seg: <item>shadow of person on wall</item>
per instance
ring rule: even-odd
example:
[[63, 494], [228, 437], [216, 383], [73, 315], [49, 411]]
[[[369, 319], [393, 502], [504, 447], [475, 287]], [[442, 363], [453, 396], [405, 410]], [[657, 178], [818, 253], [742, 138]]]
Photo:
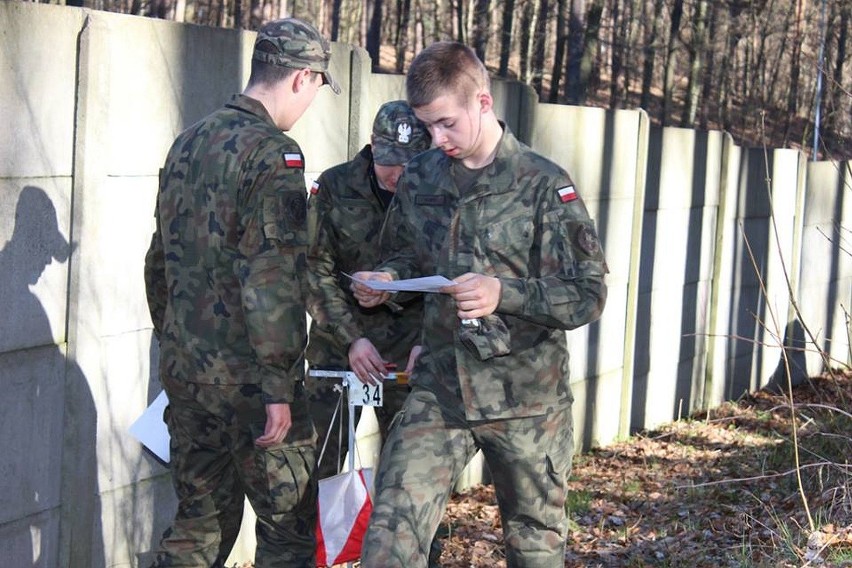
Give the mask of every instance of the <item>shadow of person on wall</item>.
[[[68, 264], [59, 275], [53, 270], [49, 278], [42, 278], [51, 262], [67, 263], [73, 248], [58, 227], [56, 209], [47, 193], [39, 187], [25, 186], [18, 195], [12, 235], [0, 250], [0, 383], [3, 395], [0, 399], [0, 481], [7, 486], [0, 493], [0, 523], [6, 525], [0, 537], [4, 565], [25, 567], [84, 566], [99, 567], [105, 565], [95, 449], [97, 414], [89, 385], [80, 367], [67, 357], [66, 339]], [[48, 315], [58, 313], [53, 327]]]

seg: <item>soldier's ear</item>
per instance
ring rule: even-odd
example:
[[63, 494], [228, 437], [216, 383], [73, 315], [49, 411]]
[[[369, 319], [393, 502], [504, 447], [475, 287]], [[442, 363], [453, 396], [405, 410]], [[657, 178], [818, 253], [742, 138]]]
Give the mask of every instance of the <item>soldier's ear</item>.
[[490, 111], [493, 107], [493, 100], [490, 93], [485, 90], [480, 92], [477, 96], [479, 102], [480, 108], [480, 113], [484, 114]]

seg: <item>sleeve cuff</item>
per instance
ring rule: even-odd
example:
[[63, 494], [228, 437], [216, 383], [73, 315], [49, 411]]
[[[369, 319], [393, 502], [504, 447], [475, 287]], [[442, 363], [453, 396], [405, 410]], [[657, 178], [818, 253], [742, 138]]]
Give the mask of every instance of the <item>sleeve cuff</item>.
[[526, 295], [525, 283], [519, 279], [501, 279], [501, 295], [497, 310], [502, 313], [517, 315], [522, 314]]
[[292, 403], [295, 398], [295, 381], [288, 379], [283, 379], [280, 377], [275, 377], [263, 381], [261, 386], [262, 390], [262, 399], [264, 404]]

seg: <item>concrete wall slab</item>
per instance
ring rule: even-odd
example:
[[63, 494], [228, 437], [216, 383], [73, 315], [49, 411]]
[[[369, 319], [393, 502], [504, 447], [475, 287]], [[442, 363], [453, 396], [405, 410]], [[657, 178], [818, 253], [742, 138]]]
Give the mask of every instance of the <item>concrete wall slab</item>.
[[0, 523], [0, 541], [2, 545], [4, 566], [12, 567], [41, 568], [54, 568], [60, 565], [58, 554], [59, 528], [59, 511], [54, 509], [45, 512], [21, 518], [9, 523]]
[[47, 512], [58, 508], [61, 500], [60, 490], [63, 425], [63, 414], [65, 406], [65, 352], [55, 345], [30, 349], [0, 353], [0, 389], [4, 393], [0, 400], [0, 447], [4, 448], [0, 456], [0, 480], [14, 480], [14, 487], [6, 487], [0, 494], [0, 525], [19, 519]]
[[0, 352], [65, 342], [65, 323], [67, 304], [68, 274], [68, 259], [72, 249], [68, 241], [70, 233], [70, 178], [0, 179], [0, 276], [0, 312], [4, 313], [0, 325]]
[[[0, 111], [3, 126], [0, 133], [0, 178], [19, 177], [70, 176], [72, 161], [77, 42], [77, 31], [82, 26], [84, 15], [83, 10], [72, 10], [57, 6], [44, 6], [42, 10], [32, 10], [23, 2], [1, 2], [0, 7], [0, 29], [4, 30], [0, 38], [0, 100], [4, 101]], [[32, 41], [49, 36], [50, 41]]]

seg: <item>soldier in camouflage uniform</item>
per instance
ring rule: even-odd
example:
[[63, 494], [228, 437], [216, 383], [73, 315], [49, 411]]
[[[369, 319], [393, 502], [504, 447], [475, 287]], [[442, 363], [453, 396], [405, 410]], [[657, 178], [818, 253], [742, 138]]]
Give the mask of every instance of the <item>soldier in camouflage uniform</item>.
[[[567, 527], [564, 505], [573, 452], [571, 404], [565, 331], [596, 320], [604, 307], [606, 265], [592, 221], [567, 172], [519, 142], [495, 116], [486, 69], [470, 49], [458, 43], [440, 42], [425, 49], [414, 59], [407, 76], [408, 99], [417, 116], [429, 127], [436, 148], [412, 159], [403, 175], [382, 236], [384, 259], [376, 272], [357, 273], [361, 278], [389, 280], [440, 274], [452, 278], [455, 284], [425, 298], [423, 349], [413, 369], [412, 390], [392, 429], [379, 463], [373, 512], [363, 548], [362, 564], [365, 568], [424, 567], [430, 539], [441, 518], [453, 484], [472, 455], [481, 448], [492, 475], [500, 510], [508, 567], [562, 568]], [[387, 295], [360, 284], [352, 286], [358, 301], [368, 308], [385, 300]]]
[[303, 155], [298, 144], [284, 133], [300, 118], [324, 83], [340, 93], [329, 72], [330, 45], [311, 25], [293, 18], [264, 24], [256, 38], [249, 81], [244, 92], [179, 135], [168, 154], [161, 175], [156, 211], [156, 229], [145, 262], [146, 289], [155, 333], [160, 343], [160, 378], [170, 401], [165, 416], [171, 438], [172, 475], [179, 505], [172, 527], [164, 533], [154, 567], [223, 566], [238, 534], [245, 496], [257, 514], [256, 567], [312, 566], [314, 562], [315, 488], [312, 477], [315, 460], [315, 435], [303, 387], [306, 332], [304, 281], [306, 269], [307, 221]]
[[[431, 141], [428, 131], [415, 116], [405, 101], [392, 101], [381, 106], [374, 120], [371, 141], [352, 160], [325, 171], [311, 187], [308, 205], [309, 233], [308, 266], [309, 291], [308, 309], [312, 318], [307, 356], [311, 365], [329, 368], [350, 368], [366, 383], [384, 374], [389, 362], [400, 372], [408, 368], [410, 355], [419, 338], [422, 314], [422, 295], [414, 295], [372, 308], [361, 308], [349, 290], [349, 274], [375, 266], [379, 259], [379, 237], [385, 214], [404, 166], [412, 157], [429, 148]], [[320, 445], [327, 439], [325, 453], [318, 467], [318, 478], [324, 478], [336, 474], [341, 462], [340, 447], [347, 448], [348, 428], [329, 428], [339, 397], [333, 390], [333, 380], [307, 377], [306, 382]], [[384, 386], [383, 406], [375, 408], [382, 441], [386, 438], [388, 426], [408, 394], [408, 386], [389, 383]], [[338, 417], [343, 425], [348, 423], [348, 407], [344, 404]]]

